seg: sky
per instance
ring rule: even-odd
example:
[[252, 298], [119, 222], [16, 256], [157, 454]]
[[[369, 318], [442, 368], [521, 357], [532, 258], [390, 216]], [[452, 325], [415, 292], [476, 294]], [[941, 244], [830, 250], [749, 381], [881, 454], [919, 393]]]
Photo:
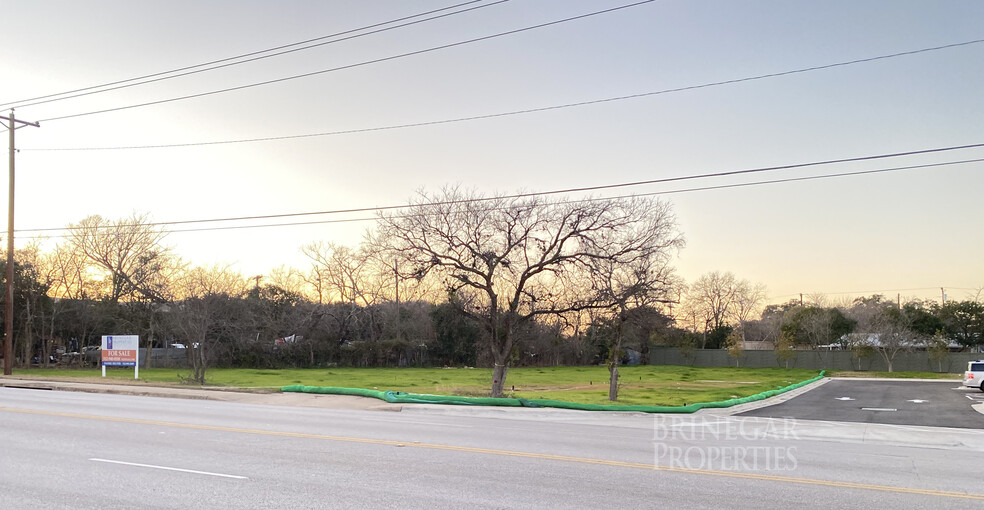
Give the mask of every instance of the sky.
[[[367, 27], [465, 3], [461, 1], [251, 0], [87, 1], [3, 1], [5, 43], [0, 54], [0, 111], [41, 125], [16, 130], [16, 223], [18, 247], [42, 234], [48, 247], [62, 240], [57, 229], [95, 214], [115, 219], [138, 213], [162, 223], [403, 205], [418, 191], [456, 185], [485, 194], [547, 191], [657, 180], [984, 143], [984, 3], [976, 1], [655, 1], [558, 23], [551, 23], [633, 3], [620, 1], [533, 0], [480, 1], [406, 20], [421, 22], [369, 35]], [[984, 162], [950, 163], [984, 158], [984, 147], [599, 190], [592, 197], [658, 193], [671, 204], [688, 245], [673, 260], [679, 275], [689, 281], [714, 270], [766, 285], [769, 303], [817, 293], [839, 300], [876, 293], [909, 299], [969, 299], [984, 285], [984, 205]], [[247, 275], [267, 274], [277, 266], [310, 267], [299, 247], [319, 241], [358, 246], [373, 214], [365, 212], [171, 225], [167, 243], [192, 265], [226, 264]], [[34, 104], [36, 98], [178, 69], [344, 32], [329, 44], [255, 61], [85, 96]], [[199, 94], [311, 73], [305, 77], [208, 95]], [[839, 174], [917, 166], [935, 166], [835, 177]], [[455, 122], [444, 121], [524, 111], [541, 111]], [[255, 225], [299, 222], [319, 224], [260, 227]], [[118, 108], [198, 95], [146, 106]], [[551, 22], [546, 26], [485, 38]]]

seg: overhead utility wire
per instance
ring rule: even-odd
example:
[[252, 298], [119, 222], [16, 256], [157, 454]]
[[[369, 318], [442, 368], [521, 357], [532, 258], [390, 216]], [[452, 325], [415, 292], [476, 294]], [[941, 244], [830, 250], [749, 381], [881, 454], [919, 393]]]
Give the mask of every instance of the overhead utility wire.
[[[983, 143], [970, 145], [937, 148], [878, 155], [836, 159], [822, 161], [693, 175], [614, 184], [536, 192], [462, 200], [430, 202], [416, 205], [424, 206], [453, 205], [457, 204], [561, 194], [654, 184], [660, 184], [680, 181], [748, 174], [851, 162], [856, 162], [974, 148], [984, 147]], [[147, 223], [142, 225], [157, 226], [270, 219], [335, 214], [346, 214], [362, 212], [379, 212], [388, 210], [405, 209], [410, 205], [395, 205], [323, 211], [221, 218], [171, 221]], [[41, 228], [20, 229], [15, 232], [37, 232], [75, 230], [83, 227], [51, 227]], [[927, 166], [938, 166], [981, 161], [979, 160], [965, 160], [956, 162], [931, 164]], [[776, 181], [781, 182], [812, 179], [811, 177], [799, 177]], [[879, 173], [883, 170], [868, 170], [844, 175], [858, 175], [862, 173]], [[722, 185], [717, 188], [738, 187], [745, 184]], [[903, 168], [923, 168], [924, 165]], [[706, 189], [718, 189], [713, 186]]]
[[[15, 105], [19, 107], [31, 106], [105, 92], [179, 77], [231, 66], [304, 50], [415, 24], [500, 4], [510, 0], [500, 0], [496, 2], [459, 11], [352, 36], [261, 56], [256, 56], [263, 54], [363, 31], [428, 15], [483, 1], [485, 0], [474, 0], [467, 2], [353, 29], [302, 41], [184, 67], [78, 89], [0, 104], [0, 108]], [[228, 62], [248, 57], [255, 57], [235, 62]]]
[[[706, 191], [801, 181], [814, 180], [882, 173], [947, 166], [979, 162], [984, 162], [984, 158], [898, 167], [791, 178], [776, 179], [733, 184], [709, 186], [608, 197], [591, 197], [582, 199], [555, 201], [551, 205], [634, 198]], [[276, 227], [299, 226], [374, 221], [378, 217], [362, 217], [358, 218], [281, 223], [227, 226], [221, 227], [205, 227], [171, 230], [167, 233], [176, 233], [233, 230]], [[392, 209], [407, 209], [413, 207], [436, 205], [472, 203], [498, 199], [546, 195], [554, 192], [543, 192], [509, 196], [441, 202], [393, 207], [368, 208], [353, 210], [362, 212]], [[71, 234], [26, 236], [29, 239], [66, 238]], [[427, 216], [427, 214], [414, 213], [393, 216], [396, 218], [407, 218]], [[142, 224], [150, 226], [185, 223], [192, 222], [164, 222]], [[73, 230], [72, 226], [58, 229], [24, 229], [28, 231], [53, 230]], [[116, 235], [112, 232], [102, 232], [95, 235]]]
[[657, 0], [646, 0], [634, 3], [526, 27], [490, 35], [405, 53], [317, 71], [250, 84], [183, 96], [107, 109], [43, 119], [39, 122], [45, 122], [112, 112], [208, 96], [212, 95], [309, 77], [331, 72], [354, 68], [432, 52], [515, 34], [612, 12], [654, 2]]
[[[978, 162], [984, 162], [984, 158], [977, 159], [890, 168], [864, 171], [847, 172], [795, 178], [788, 178], [723, 185], [707, 186], [676, 190], [672, 190], [608, 197], [596, 197], [573, 200], [556, 201], [552, 204], [582, 203], [587, 202], [624, 199], [705, 191], [802, 181], [872, 174], [964, 164]], [[373, 221], [379, 218], [373, 217], [301, 222], [220, 227], [210, 227], [170, 230], [175, 233], [220, 230], [229, 230], [253, 228], [288, 226], [298, 226], [319, 224]], [[422, 214], [408, 214], [395, 216], [399, 218], [418, 217]], [[474, 202], [479, 200], [466, 200], [458, 203]], [[409, 208], [414, 206], [405, 205], [401, 208]]]
[[465, 117], [376, 127], [305, 134], [218, 141], [132, 146], [21, 149], [29, 151], [83, 151], [151, 149], [248, 143], [352, 134], [438, 125], [542, 112], [646, 97], [701, 89], [790, 75], [922, 53], [981, 43], [984, 39], [975, 40], [860, 59], [766, 74], [655, 91], [528, 109]]
[[[594, 191], [606, 189], [664, 183], [705, 178], [729, 176], [843, 163], [883, 159], [984, 147], [984, 143], [944, 147], [866, 156], [825, 160], [812, 162], [747, 169], [640, 181], [564, 189], [467, 200], [466, 202], [486, 201], [579, 192]], [[151, 223], [152, 226], [251, 220], [347, 213], [380, 211], [406, 208], [406, 204], [374, 207], [267, 215], [175, 221]], [[70, 229], [66, 227], [51, 227], [17, 230], [22, 232], [56, 231]], [[445, 201], [422, 204], [427, 206], [456, 204], [460, 201]]]
[[[933, 290], [938, 291], [940, 287], [935, 287], [912, 288], [892, 289], [871, 290], [857, 291], [824, 292], [820, 294], [829, 295], [854, 294], [869, 294], [887, 292], [899, 292]], [[782, 298], [799, 296], [801, 293], [790, 293], [792, 294], [787, 294], [768, 297], [769, 300]], [[952, 287], [947, 286], [948, 289], [967, 290], [975, 290], [973, 289]]]

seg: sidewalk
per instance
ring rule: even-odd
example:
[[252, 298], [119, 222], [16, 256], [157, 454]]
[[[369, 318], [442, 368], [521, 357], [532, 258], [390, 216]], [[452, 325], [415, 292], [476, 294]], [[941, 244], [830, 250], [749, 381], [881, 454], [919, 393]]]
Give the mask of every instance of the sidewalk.
[[337, 395], [319, 395], [296, 393], [282, 393], [278, 391], [266, 389], [157, 386], [141, 381], [123, 381], [116, 379], [105, 382], [85, 382], [58, 380], [20, 378], [16, 376], [0, 376], [0, 387], [29, 389], [96, 393], [221, 401], [256, 404], [362, 410], [400, 411], [403, 406], [365, 397]]

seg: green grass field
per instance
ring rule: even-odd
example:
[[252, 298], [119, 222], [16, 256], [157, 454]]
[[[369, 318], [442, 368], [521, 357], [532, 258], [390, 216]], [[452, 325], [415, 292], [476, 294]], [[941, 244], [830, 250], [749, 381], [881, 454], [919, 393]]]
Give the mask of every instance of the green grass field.
[[[401, 391], [415, 393], [466, 396], [488, 396], [492, 369], [471, 368], [332, 368], [328, 369], [212, 369], [207, 372], [209, 386], [276, 389], [288, 385], [328, 386]], [[746, 396], [783, 387], [815, 377], [819, 372], [804, 369], [762, 368], [711, 368], [676, 366], [628, 366], [620, 368], [619, 404], [676, 406], [700, 402], [711, 402]], [[602, 366], [516, 368], [509, 370], [506, 380], [506, 393], [509, 397], [547, 399], [579, 403], [608, 404], [608, 370]], [[16, 369], [14, 376], [46, 378], [102, 380], [99, 369]], [[187, 370], [171, 369], [140, 369], [140, 384], [168, 384], [179, 385]], [[133, 380], [133, 369], [107, 369], [107, 379], [122, 382]]]

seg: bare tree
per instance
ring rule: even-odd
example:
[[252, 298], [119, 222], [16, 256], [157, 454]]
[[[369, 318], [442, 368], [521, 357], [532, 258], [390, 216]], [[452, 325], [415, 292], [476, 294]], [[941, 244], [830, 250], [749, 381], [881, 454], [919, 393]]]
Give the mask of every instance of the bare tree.
[[56, 245], [52, 251], [42, 254], [39, 266], [43, 268], [46, 281], [50, 282], [50, 293], [54, 298], [81, 299], [89, 298], [95, 295], [98, 289], [98, 283], [92, 280], [91, 269], [92, 263], [75, 243], [67, 242]]
[[726, 324], [732, 312], [737, 291], [738, 282], [734, 274], [730, 272], [723, 273], [716, 271], [701, 276], [687, 287], [686, 302], [699, 314], [707, 318], [711, 330]]
[[[390, 278], [380, 278], [379, 267], [373, 264], [367, 249], [354, 250], [348, 247], [331, 243], [318, 242], [302, 247], [302, 251], [312, 262], [312, 276], [309, 281], [316, 281], [320, 303], [338, 303], [343, 306], [334, 306], [326, 308], [326, 312], [339, 330], [339, 339], [343, 342], [351, 339], [347, 338], [356, 328], [360, 321], [365, 320], [371, 322], [376, 319], [370, 308], [381, 300], [387, 288], [394, 281]], [[369, 331], [379, 330], [370, 324]]]
[[[147, 327], [150, 333], [147, 337], [147, 353], [152, 349], [157, 304], [171, 301], [174, 296], [173, 284], [184, 268], [184, 263], [162, 242], [167, 234], [164, 230], [149, 223], [147, 215], [134, 214], [128, 218], [111, 221], [97, 215], [88, 217], [69, 227], [71, 232], [69, 240], [74, 249], [84, 254], [103, 277], [102, 295], [111, 303], [115, 304], [121, 301], [142, 302], [144, 308]], [[146, 359], [149, 364], [150, 358], [149, 354]]]
[[186, 271], [178, 283], [178, 298], [199, 297], [211, 294], [224, 294], [239, 297], [244, 296], [250, 288], [250, 281], [240, 273], [231, 269], [228, 265], [216, 265], [208, 267], [197, 266]]
[[731, 309], [731, 314], [734, 320], [738, 323], [738, 327], [741, 337], [742, 350], [747, 342], [745, 324], [759, 309], [766, 296], [766, 287], [762, 284], [753, 284], [745, 280], [740, 280], [737, 284]]
[[305, 289], [306, 281], [305, 275], [300, 271], [292, 267], [282, 265], [271, 270], [268, 276], [269, 284], [276, 286], [288, 292], [302, 296], [306, 295]]
[[[70, 344], [74, 340], [75, 346], [79, 353], [83, 353], [89, 338], [95, 334], [97, 320], [95, 319], [93, 298], [98, 295], [100, 284], [94, 279], [92, 261], [73, 243], [69, 241], [58, 244], [51, 251], [40, 254], [38, 266], [43, 275], [43, 280], [50, 286], [49, 295], [53, 298], [50, 330], [54, 331], [56, 318], [63, 314], [72, 314], [72, 319], [67, 327]], [[75, 359], [81, 366], [85, 361], [85, 357], [81, 354]]]
[[[633, 310], [659, 303], [670, 302], [669, 294], [674, 285], [678, 283], [669, 264], [670, 249], [677, 245], [679, 239], [669, 231], [656, 235], [650, 235], [631, 229], [625, 229], [615, 234], [625, 237], [618, 242], [605, 244], [620, 247], [630, 243], [630, 239], [648, 237], [652, 244], [640, 249], [632, 257], [620, 257], [613, 253], [589, 261], [593, 289], [597, 289], [598, 294], [594, 301], [601, 303], [611, 303], [610, 311], [614, 324], [614, 334], [609, 346], [608, 365], [610, 374], [609, 401], [616, 401], [618, 397], [618, 366], [621, 354], [625, 325]], [[644, 227], [651, 228], [656, 225], [671, 231], [673, 223], [669, 218], [662, 218]], [[665, 208], [652, 213], [669, 215], [669, 209]]]
[[211, 357], [222, 339], [236, 338], [244, 325], [236, 319], [235, 308], [242, 303], [241, 298], [246, 294], [248, 287], [246, 279], [240, 274], [222, 266], [214, 266], [210, 268], [196, 267], [186, 273], [182, 281], [183, 300], [174, 304], [170, 314], [174, 329], [182, 335], [186, 342], [192, 367], [192, 375], [188, 378], [189, 382], [204, 384]]
[[740, 280], [732, 273], [715, 271], [703, 275], [687, 287], [684, 299], [684, 313], [694, 317], [695, 333], [700, 328], [700, 321], [695, 319], [702, 318], [705, 337], [708, 330], [713, 330], [731, 324], [737, 324], [742, 332], [742, 341], [745, 342], [743, 325], [759, 308], [765, 297], [765, 287], [760, 284], [753, 284], [746, 280]]
[[340, 302], [368, 306], [376, 303], [382, 296], [386, 288], [392, 284], [392, 280], [378, 278], [378, 268], [373, 266], [367, 250], [354, 250], [348, 247], [331, 243], [318, 242], [302, 247], [302, 251], [313, 263], [313, 273], [317, 278], [323, 291], [322, 299], [326, 302]]
[[181, 263], [162, 242], [166, 235], [165, 231], [149, 224], [147, 216], [134, 214], [129, 218], [111, 221], [98, 216], [91, 216], [69, 227], [71, 231], [69, 239], [73, 249], [83, 253], [104, 276], [103, 294], [109, 301], [116, 303], [122, 300], [147, 299], [154, 301], [166, 301], [171, 297], [169, 285], [182, 268]]
[[911, 318], [905, 309], [900, 309], [895, 303], [884, 301], [882, 296], [873, 296], [869, 298], [860, 298], [856, 300], [854, 306], [849, 310], [849, 314], [857, 323], [855, 341], [872, 343], [875, 351], [879, 353], [886, 363], [890, 373], [894, 370], [893, 363], [898, 353], [911, 349], [915, 336], [911, 327], [912, 323]]
[[[683, 243], [667, 204], [649, 199], [587, 201], [549, 204], [536, 197], [484, 197], [447, 187], [442, 193], [432, 196], [423, 193], [401, 214], [381, 214], [376, 242], [378, 247], [399, 256], [408, 274], [422, 276], [433, 273], [443, 276], [449, 291], [460, 297], [464, 312], [484, 325], [494, 367], [491, 388], [492, 396], [502, 396], [506, 374], [511, 361], [516, 329], [540, 316], [557, 315], [590, 308], [610, 308], [614, 302], [598, 300], [600, 295], [583, 275], [606, 257], [616, 264], [629, 263], [652, 246], [680, 247]], [[635, 232], [637, 236], [622, 235], [626, 232]]]

